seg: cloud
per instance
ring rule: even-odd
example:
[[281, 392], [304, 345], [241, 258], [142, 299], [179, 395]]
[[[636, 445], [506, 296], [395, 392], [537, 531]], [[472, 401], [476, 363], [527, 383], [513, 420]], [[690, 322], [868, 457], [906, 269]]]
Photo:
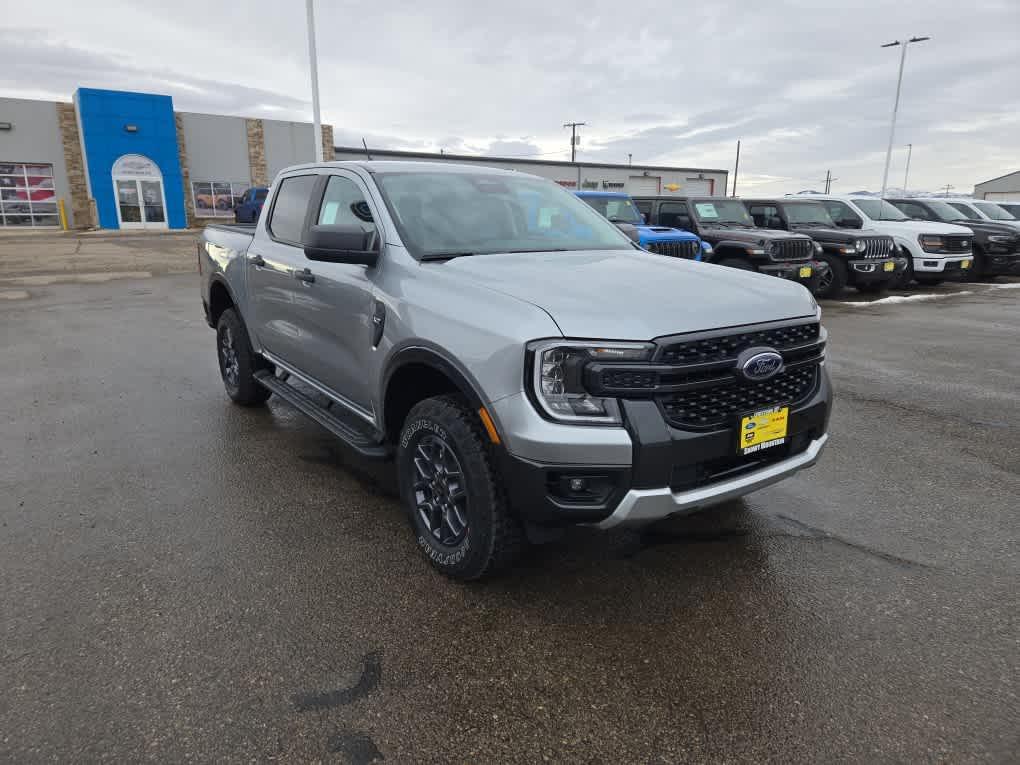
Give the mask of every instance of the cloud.
[[[756, 4], [733, 0], [687, 5], [680, 14], [649, 0], [633, 0], [623, 12], [617, 2], [590, 0], [581, 5], [524, 0], [511, 4], [482, 0], [436, 0], [427, 4], [317, 3], [320, 80], [324, 120], [333, 123], [338, 142], [389, 148], [443, 150], [451, 153], [530, 154], [561, 160], [569, 153], [567, 121], [585, 121], [579, 157], [590, 161], [659, 164], [731, 168], [737, 139], [742, 141], [741, 176], [763, 193], [781, 193], [819, 185], [829, 169], [839, 178], [835, 190], [879, 187], [900, 49], [880, 49], [893, 29], [933, 37], [908, 49], [892, 175], [902, 172], [906, 143], [914, 144], [910, 186], [934, 188], [950, 182], [960, 189], [1018, 166], [1015, 134], [1020, 94], [1015, 82], [1015, 62], [1020, 56], [1020, 3], [976, 0], [963, 14], [952, 0], [857, 1], [851, 12], [809, 0]], [[170, 6], [113, 1], [102, 6], [55, 0], [45, 4], [18, 3], [5, 10], [0, 93], [66, 99], [79, 84], [170, 93], [178, 109], [310, 119], [305, 26], [300, 4], [251, 0], [243, 7], [182, 0]]]

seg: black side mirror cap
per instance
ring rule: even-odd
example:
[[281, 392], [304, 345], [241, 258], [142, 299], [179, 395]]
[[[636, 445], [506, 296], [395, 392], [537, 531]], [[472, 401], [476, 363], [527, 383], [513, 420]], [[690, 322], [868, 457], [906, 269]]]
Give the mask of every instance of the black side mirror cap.
[[357, 224], [341, 224], [337, 225], [313, 225], [309, 230], [304, 249], [305, 256], [312, 261], [330, 262], [374, 266], [379, 258], [379, 246], [376, 233]]

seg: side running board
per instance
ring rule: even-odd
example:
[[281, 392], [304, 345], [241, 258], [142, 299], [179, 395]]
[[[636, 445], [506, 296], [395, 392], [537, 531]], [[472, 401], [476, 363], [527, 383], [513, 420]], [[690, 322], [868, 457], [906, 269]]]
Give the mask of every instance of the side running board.
[[333, 434], [362, 456], [373, 459], [382, 459], [390, 456], [390, 449], [376, 440], [369, 434], [345, 422], [330, 410], [322, 406], [309, 396], [266, 370], [259, 370], [253, 374], [258, 382]]

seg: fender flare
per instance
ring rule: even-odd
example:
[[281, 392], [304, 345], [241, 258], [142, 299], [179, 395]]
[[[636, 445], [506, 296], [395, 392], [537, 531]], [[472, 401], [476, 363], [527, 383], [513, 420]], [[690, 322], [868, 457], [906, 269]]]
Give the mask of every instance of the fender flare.
[[715, 263], [728, 256], [726, 252], [720, 253], [720, 248], [733, 248], [740, 249], [743, 255], [752, 261], [752, 257], [747, 255], [746, 251], [748, 247], [754, 246], [751, 243], [734, 240], [723, 240], [712, 245], [713, 252], [711, 257], [706, 261], [710, 263]]
[[[210, 276], [208, 293], [209, 299], [209, 304], [208, 308], [211, 310], [211, 298], [214, 286], [218, 284], [225, 289], [232, 304], [244, 322], [244, 318], [241, 312], [241, 307], [234, 292], [225, 276], [222, 272], [216, 272]], [[209, 317], [210, 326], [216, 327], [211, 319], [211, 312]]]
[[[485, 405], [486, 399], [482, 394], [480, 388], [469, 373], [449, 355], [440, 349], [418, 345], [409, 345], [394, 352], [386, 362], [382, 379], [380, 407], [380, 429], [385, 433], [388, 426], [385, 402], [393, 376], [401, 369], [411, 364], [421, 364], [430, 367], [443, 374], [455, 384], [459, 391], [475, 409]], [[486, 407], [491, 417], [495, 420], [495, 413]]]

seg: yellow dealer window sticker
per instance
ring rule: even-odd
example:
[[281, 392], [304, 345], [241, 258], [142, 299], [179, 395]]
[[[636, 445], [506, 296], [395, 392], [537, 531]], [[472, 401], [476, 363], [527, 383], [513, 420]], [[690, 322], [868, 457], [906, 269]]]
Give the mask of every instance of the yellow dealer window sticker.
[[785, 443], [787, 433], [789, 414], [789, 407], [772, 407], [741, 418], [740, 425], [740, 454], [747, 455]]

